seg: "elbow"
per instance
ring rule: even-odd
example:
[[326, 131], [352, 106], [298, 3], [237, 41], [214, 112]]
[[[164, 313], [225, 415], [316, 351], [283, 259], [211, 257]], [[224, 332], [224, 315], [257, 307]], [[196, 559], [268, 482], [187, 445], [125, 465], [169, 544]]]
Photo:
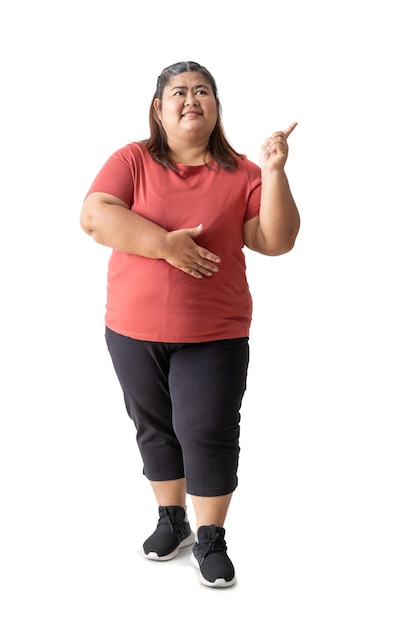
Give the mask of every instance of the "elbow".
[[286, 237], [281, 239], [273, 245], [267, 246], [264, 250], [264, 254], [268, 256], [280, 256], [288, 253], [294, 248], [299, 231], [299, 227], [288, 233]]
[[91, 220], [87, 217], [85, 215], [81, 214], [79, 222], [80, 224], [81, 229], [87, 234], [91, 236], [92, 236], [94, 230], [91, 224]]
[[83, 206], [82, 210], [80, 215], [79, 222], [81, 228], [87, 235], [94, 236], [96, 230], [96, 226], [94, 217], [94, 213], [88, 206]]
[[287, 244], [283, 246], [279, 249], [276, 251], [274, 256], [281, 256], [288, 253], [294, 248], [295, 244], [295, 240], [291, 242], [287, 242]]
[[294, 245], [295, 244], [289, 245], [290, 244], [286, 245], [282, 245], [274, 247], [269, 248], [263, 251], [263, 255], [274, 257], [281, 256], [288, 253], [293, 249]]
[[288, 238], [284, 245], [283, 252], [281, 252], [281, 254], [285, 254], [289, 252], [294, 248], [296, 241], [298, 233], [298, 228], [297, 231], [292, 233], [291, 234]]

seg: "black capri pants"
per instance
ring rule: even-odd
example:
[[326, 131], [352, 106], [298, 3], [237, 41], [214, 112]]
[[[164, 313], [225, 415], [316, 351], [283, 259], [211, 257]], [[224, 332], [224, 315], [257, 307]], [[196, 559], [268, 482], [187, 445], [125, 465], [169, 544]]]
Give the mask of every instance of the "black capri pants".
[[249, 359], [248, 337], [198, 343], [163, 343], [138, 340], [123, 336], [106, 327], [106, 341], [119, 382], [123, 391], [126, 409], [136, 428], [136, 437], [143, 463], [143, 473], [150, 481], [164, 481], [185, 478], [187, 492], [192, 495], [203, 496], [220, 496], [233, 492], [237, 485], [237, 473], [239, 456], [240, 410], [246, 384]]

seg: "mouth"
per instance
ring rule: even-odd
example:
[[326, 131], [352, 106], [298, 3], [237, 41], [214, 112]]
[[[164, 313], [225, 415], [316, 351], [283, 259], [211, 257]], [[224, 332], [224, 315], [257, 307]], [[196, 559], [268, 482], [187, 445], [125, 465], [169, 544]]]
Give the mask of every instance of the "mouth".
[[183, 116], [181, 117], [188, 119], [195, 119], [202, 115], [201, 113], [195, 110], [190, 110], [192, 111], [187, 111], [181, 115]]

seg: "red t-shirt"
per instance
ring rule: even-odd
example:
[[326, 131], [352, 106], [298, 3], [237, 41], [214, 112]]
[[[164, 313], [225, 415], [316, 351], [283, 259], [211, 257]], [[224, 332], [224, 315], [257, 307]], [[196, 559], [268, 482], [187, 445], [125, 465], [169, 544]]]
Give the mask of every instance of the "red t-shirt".
[[103, 166], [87, 193], [100, 192], [114, 195], [129, 205], [130, 209], [169, 231], [203, 225], [203, 231], [194, 241], [220, 257], [219, 272], [199, 280], [175, 268], [163, 260], [157, 260], [113, 250], [109, 261], [105, 323], [112, 331], [137, 339], [161, 342], [199, 342], [248, 336], [252, 314], [252, 300], [246, 278], [246, 267], [243, 249], [243, 222], [259, 215], [261, 175], [259, 167], [245, 157], [239, 163], [236, 172], [228, 172], [212, 163], [211, 167], [178, 165], [178, 172], [171, 171], [154, 161], [143, 144], [131, 143], [116, 151]]

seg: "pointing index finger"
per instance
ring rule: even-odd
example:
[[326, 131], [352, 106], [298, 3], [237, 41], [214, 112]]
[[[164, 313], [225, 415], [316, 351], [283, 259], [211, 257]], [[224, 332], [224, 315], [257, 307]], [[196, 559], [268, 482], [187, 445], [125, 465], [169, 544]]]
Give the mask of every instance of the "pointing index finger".
[[284, 135], [285, 135], [287, 139], [289, 136], [293, 131], [298, 124], [298, 122], [294, 122], [284, 131]]

